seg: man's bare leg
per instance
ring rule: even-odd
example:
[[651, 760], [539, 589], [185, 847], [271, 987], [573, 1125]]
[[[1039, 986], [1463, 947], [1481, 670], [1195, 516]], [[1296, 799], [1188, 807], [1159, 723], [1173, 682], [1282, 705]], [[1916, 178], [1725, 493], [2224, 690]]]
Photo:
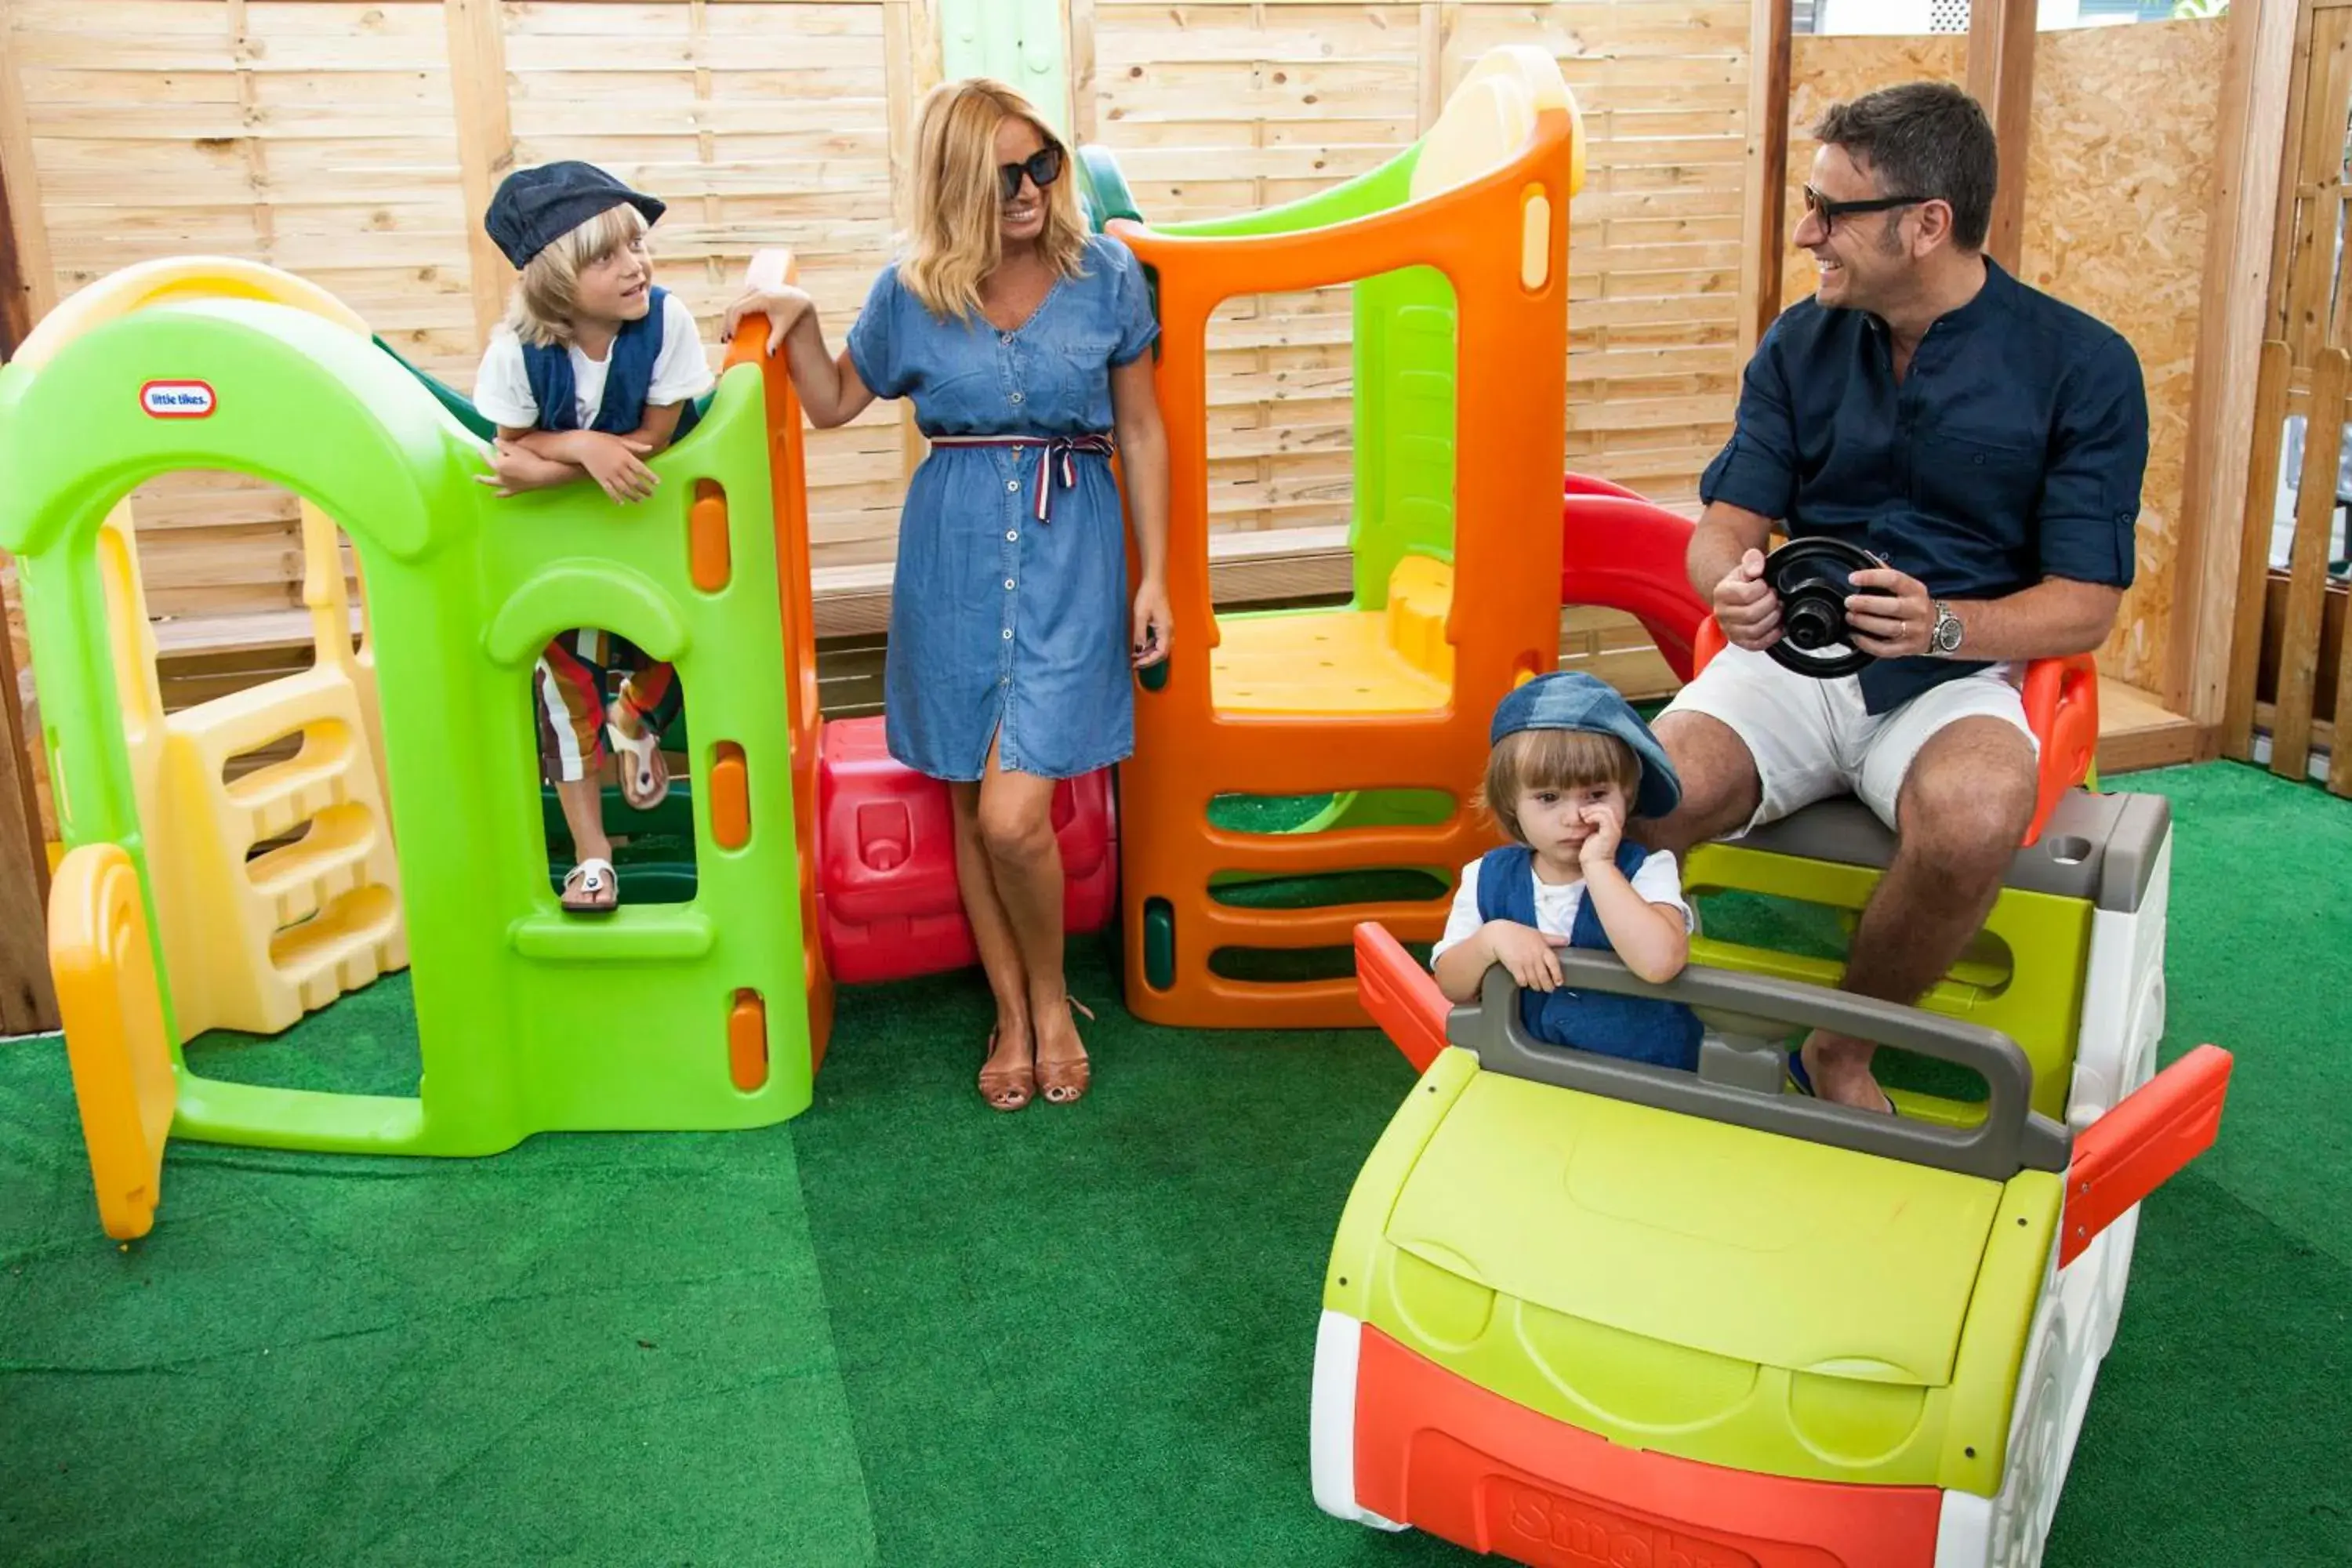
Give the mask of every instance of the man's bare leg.
[[[1913, 761], [1897, 797], [1897, 846], [1893, 863], [1863, 911], [1841, 987], [1851, 993], [1911, 1005], [1948, 973], [1982, 927], [2032, 815], [2037, 785], [2033, 745], [2022, 732], [2004, 721], [1979, 716], [1962, 719], [1936, 732]], [[1819, 1098], [1874, 1111], [1891, 1109], [1870, 1070], [1875, 1046], [1826, 1031], [1815, 1031], [1801, 1047], [1805, 1065]]]
[[1675, 811], [1664, 818], [1629, 822], [1628, 833], [1654, 850], [1667, 850], [1685, 859], [1693, 847], [1740, 829], [1752, 818], [1761, 798], [1758, 768], [1747, 745], [1729, 726], [1708, 715], [1688, 711], [1662, 714], [1653, 727], [1680, 781], [1683, 799]]

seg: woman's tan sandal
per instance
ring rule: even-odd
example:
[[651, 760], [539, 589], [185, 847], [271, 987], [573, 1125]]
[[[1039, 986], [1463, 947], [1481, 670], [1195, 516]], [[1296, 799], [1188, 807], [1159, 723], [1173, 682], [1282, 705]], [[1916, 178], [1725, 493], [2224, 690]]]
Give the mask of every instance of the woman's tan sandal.
[[978, 1076], [978, 1090], [993, 1110], [1009, 1112], [1024, 1109], [1036, 1092], [1036, 1081], [1033, 1063], [1012, 1066], [991, 1066], [986, 1064], [994, 1058], [997, 1032], [992, 1029], [988, 1037], [984, 1064]]
[[[1090, 1086], [1091, 1061], [1089, 1058], [1082, 1056], [1074, 1060], [1048, 1061], [1040, 1058], [1036, 1063], [1036, 1075], [1045, 1102], [1056, 1105], [1069, 1105], [1083, 1098]], [[1096, 1015], [1073, 997], [1065, 997], [1073, 1012], [1093, 1021]]]

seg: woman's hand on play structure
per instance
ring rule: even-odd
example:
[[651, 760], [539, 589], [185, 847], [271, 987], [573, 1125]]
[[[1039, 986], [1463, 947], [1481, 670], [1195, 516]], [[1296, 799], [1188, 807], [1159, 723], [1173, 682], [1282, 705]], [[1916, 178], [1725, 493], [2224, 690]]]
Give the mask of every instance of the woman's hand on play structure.
[[1164, 584], [1155, 579], [1144, 581], [1136, 593], [1132, 613], [1132, 642], [1133, 664], [1139, 669], [1165, 661], [1171, 650], [1172, 635], [1172, 614]]
[[1622, 840], [1623, 823], [1622, 812], [1613, 801], [1601, 801], [1585, 805], [1579, 812], [1580, 818], [1592, 829], [1579, 847], [1580, 865], [1588, 874], [1597, 867], [1612, 865]]
[[1753, 651], [1761, 651], [1777, 640], [1780, 633], [1780, 609], [1777, 597], [1764, 579], [1765, 557], [1762, 552], [1752, 548], [1745, 552], [1737, 564], [1717, 583], [1712, 596], [1712, 609], [1728, 644]]
[[640, 458], [655, 449], [650, 442], [598, 432], [585, 432], [578, 445], [580, 464], [614, 501], [625, 504], [646, 499], [652, 494], [659, 480]]
[[1513, 921], [1498, 920], [1487, 922], [1482, 931], [1492, 962], [1502, 965], [1522, 988], [1548, 993], [1559, 987], [1563, 979], [1554, 950], [1567, 945], [1567, 938], [1551, 935]]
[[765, 352], [771, 358], [778, 353], [793, 327], [814, 308], [812, 298], [801, 289], [788, 285], [771, 289], [748, 285], [725, 312], [723, 330], [726, 339], [732, 339], [740, 321], [749, 315], [764, 314], [770, 322]]
[[494, 440], [490, 459], [491, 472], [474, 476], [477, 482], [491, 488], [498, 496], [505, 497], [567, 482], [576, 472], [570, 465], [546, 458], [502, 437]]

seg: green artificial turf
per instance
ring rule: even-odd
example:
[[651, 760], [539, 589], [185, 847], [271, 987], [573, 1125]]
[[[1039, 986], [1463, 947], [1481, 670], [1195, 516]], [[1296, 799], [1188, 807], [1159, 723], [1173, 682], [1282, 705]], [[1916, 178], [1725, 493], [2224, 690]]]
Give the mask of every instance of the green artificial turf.
[[[1095, 1008], [1096, 1091], [1077, 1106], [992, 1113], [971, 1089], [992, 1010], [971, 974], [846, 992], [813, 1110], [786, 1128], [725, 1136], [547, 1136], [486, 1162], [345, 1160], [173, 1144], [156, 1234], [122, 1252], [96, 1230], [61, 1047], [54, 1039], [0, 1047], [0, 1563], [1427, 1565], [1475, 1560], [1424, 1536], [1389, 1537], [1325, 1518], [1307, 1491], [1307, 1391], [1323, 1265], [1348, 1186], [1412, 1075], [1370, 1032], [1193, 1033], [1145, 1026], [1120, 1010], [1104, 944], [1082, 939], [1072, 950], [1072, 989]], [[2123, 780], [2177, 802], [2167, 1057], [2210, 1039], [2238, 1053], [2221, 1144], [2145, 1207], [2129, 1302], [2084, 1427], [2045, 1562], [2053, 1568], [2215, 1568], [2352, 1563], [2352, 1166], [2345, 1131], [2351, 1098], [2352, 807], [2246, 768], [2217, 764]], [[215, 1037], [190, 1047], [198, 1070], [280, 1083], [404, 1092], [417, 1073], [403, 980], [389, 980], [269, 1043]]]

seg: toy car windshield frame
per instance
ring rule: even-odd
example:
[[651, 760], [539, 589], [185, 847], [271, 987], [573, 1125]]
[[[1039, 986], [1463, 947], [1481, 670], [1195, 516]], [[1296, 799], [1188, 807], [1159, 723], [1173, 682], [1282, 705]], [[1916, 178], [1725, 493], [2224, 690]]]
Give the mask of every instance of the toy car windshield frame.
[[2001, 1183], [2025, 1169], [2064, 1172], [2072, 1151], [2068, 1129], [2031, 1110], [2032, 1068], [2023, 1050], [2006, 1033], [1906, 1006], [1780, 978], [1693, 965], [1663, 985], [1643, 981], [1612, 955], [1566, 949], [1556, 953], [1567, 987], [1684, 1003], [1719, 1032], [1777, 1038], [1801, 1028], [1821, 1028], [1954, 1063], [1982, 1077], [1989, 1089], [1984, 1117], [1973, 1127], [1958, 1128], [1870, 1112], [1802, 1096], [1763, 1093], [1703, 1079], [1696, 1075], [1538, 1041], [1524, 1028], [1517, 985], [1499, 964], [1486, 970], [1478, 1002], [1454, 1006], [1447, 1020], [1448, 1040], [1477, 1054], [1483, 1070]]

